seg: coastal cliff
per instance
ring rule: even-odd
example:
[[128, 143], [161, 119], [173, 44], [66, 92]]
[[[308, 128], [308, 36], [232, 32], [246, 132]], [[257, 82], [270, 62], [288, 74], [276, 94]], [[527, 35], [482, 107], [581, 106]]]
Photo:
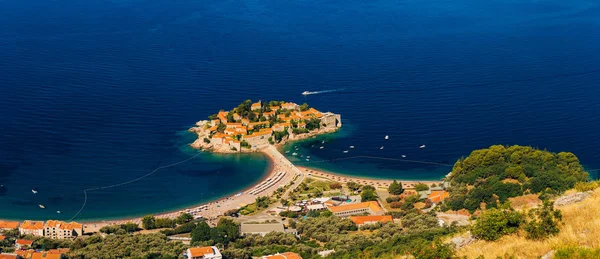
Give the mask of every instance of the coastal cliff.
[[197, 134], [197, 139], [189, 145], [194, 148], [220, 153], [256, 152], [270, 145], [281, 145], [291, 141], [304, 139], [323, 134], [334, 132], [341, 127], [341, 115], [329, 112], [321, 112], [305, 103], [300, 105], [290, 102], [276, 101], [252, 103], [249, 99], [230, 111], [221, 111], [208, 117], [208, 120], [199, 121], [189, 131]]

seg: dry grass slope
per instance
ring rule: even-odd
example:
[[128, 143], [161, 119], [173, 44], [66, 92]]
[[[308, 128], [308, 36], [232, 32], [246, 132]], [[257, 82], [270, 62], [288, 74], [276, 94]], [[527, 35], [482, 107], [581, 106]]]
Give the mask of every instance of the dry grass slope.
[[517, 258], [538, 258], [544, 255], [549, 251], [569, 247], [575, 247], [600, 248], [600, 189], [596, 189], [591, 196], [584, 201], [559, 208], [563, 214], [563, 220], [564, 224], [561, 227], [561, 232], [556, 236], [543, 241], [532, 241], [526, 239], [524, 233], [519, 233], [503, 237], [499, 240], [494, 242], [478, 241], [464, 247], [456, 252], [460, 257], [475, 258], [482, 255], [486, 258], [495, 258], [499, 256], [511, 255]]

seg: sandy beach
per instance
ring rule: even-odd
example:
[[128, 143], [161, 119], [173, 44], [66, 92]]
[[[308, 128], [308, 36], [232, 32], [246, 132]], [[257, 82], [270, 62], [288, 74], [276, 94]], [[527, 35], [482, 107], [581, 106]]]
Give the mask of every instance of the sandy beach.
[[[387, 188], [392, 183], [394, 179], [386, 180], [384, 179], [375, 179], [359, 177], [355, 177], [342, 175], [337, 174], [300, 166], [295, 166], [302, 172], [308, 174], [308, 177], [327, 179], [332, 181], [339, 182], [343, 184], [349, 182], [355, 182], [364, 185], [371, 185], [378, 188]], [[441, 180], [437, 181], [425, 180], [422, 181], [418, 180], [408, 180], [396, 179], [394, 180], [400, 181], [405, 189], [408, 188], [408, 189], [413, 188], [418, 183], [424, 183], [428, 185], [434, 184], [438, 185], [442, 182]]]

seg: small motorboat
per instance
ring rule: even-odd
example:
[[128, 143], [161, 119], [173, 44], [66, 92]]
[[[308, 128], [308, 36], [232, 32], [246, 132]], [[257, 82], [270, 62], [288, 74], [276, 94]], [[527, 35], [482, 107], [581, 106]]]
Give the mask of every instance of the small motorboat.
[[388, 140], [389, 138], [388, 134], [387, 136], [386, 134], [385, 139]]
[[308, 159], [310, 159], [310, 156], [305, 157]]
[[421, 148], [421, 149], [426, 147], [426, 145], [422, 145], [418, 147]]
[[310, 159], [305, 159], [306, 161], [310, 161]]
[[308, 91], [304, 91], [303, 93], [302, 91], [302, 95], [309, 95], [312, 93]]
[[406, 158], [406, 155], [402, 155], [402, 158]]
[[323, 140], [322, 143], [323, 144], [326, 142]]
[[45, 209], [45, 206], [40, 204], [39, 206], [41, 209]]
[[356, 146], [351, 146], [348, 148], [354, 149], [355, 147]]
[[37, 190], [33, 189], [31, 190], [33, 194], [37, 194], [39, 192]]
[[320, 149], [324, 149], [323, 145], [322, 147], [321, 145]]
[[295, 156], [299, 155], [295, 152], [291, 154], [294, 156]]
[[344, 150], [343, 153], [348, 153], [348, 150]]
[[62, 213], [60, 211], [56, 211], [58, 215], [59, 214]]
[[381, 150], [384, 149], [384, 146], [381, 146], [380, 148]]
[[285, 151], [286, 154], [290, 152], [291, 151]]

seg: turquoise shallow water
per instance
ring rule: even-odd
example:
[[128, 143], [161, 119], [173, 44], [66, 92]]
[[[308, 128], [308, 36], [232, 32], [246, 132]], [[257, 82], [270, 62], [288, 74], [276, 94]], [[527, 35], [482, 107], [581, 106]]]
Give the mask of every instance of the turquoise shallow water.
[[[159, 167], [182, 161], [197, 153], [185, 147], [195, 136], [185, 131], [197, 121], [221, 109], [233, 107], [245, 99], [307, 102], [319, 110], [341, 113], [345, 125], [339, 133], [325, 137], [324, 150], [313, 148], [310, 140], [299, 144], [299, 154], [331, 163], [298, 163], [350, 175], [400, 179], [438, 179], [449, 171], [448, 164], [476, 149], [495, 144], [522, 144], [557, 151], [573, 151], [594, 175], [600, 166], [598, 129], [600, 62], [600, 24], [600, 4], [596, 1], [481, 1], [469, 0], [447, 1], [257, 1], [189, 0], [168, 2], [151, 0], [93, 1], [31, 1], [0, 1], [0, 173], [0, 218], [26, 219], [71, 218], [84, 204], [83, 189], [107, 186], [140, 178]], [[91, 192], [78, 220], [112, 218], [160, 212], [232, 194], [260, 180], [269, 164], [262, 155], [220, 155], [202, 154], [189, 162], [160, 170], [147, 177], [127, 185]], [[303, 91], [337, 90], [303, 97]], [[438, 164], [425, 164], [405, 160], [432, 162]]]

